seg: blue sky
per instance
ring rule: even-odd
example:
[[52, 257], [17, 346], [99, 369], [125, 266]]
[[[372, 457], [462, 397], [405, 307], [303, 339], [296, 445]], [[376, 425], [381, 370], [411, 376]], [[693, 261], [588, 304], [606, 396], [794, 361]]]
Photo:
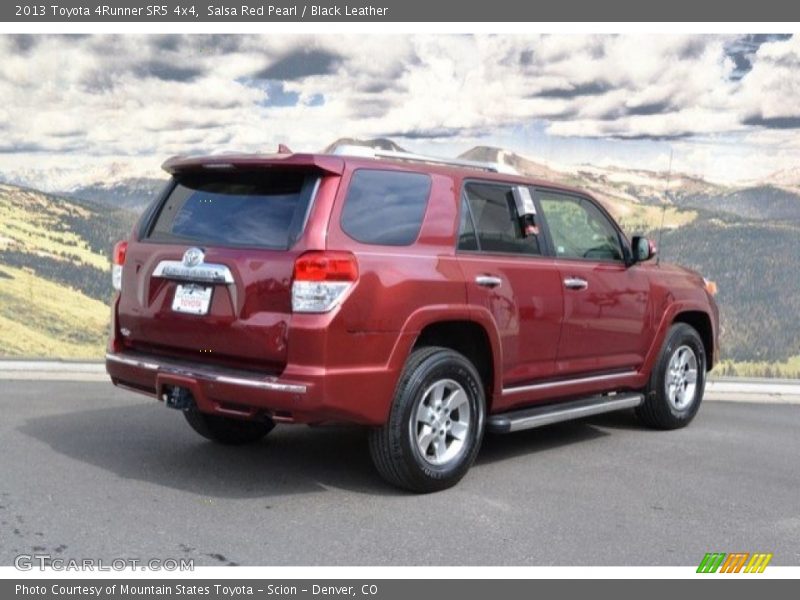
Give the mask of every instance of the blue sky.
[[282, 142], [297, 150], [318, 151], [339, 137], [390, 137], [410, 150], [454, 156], [478, 144], [504, 147], [553, 166], [588, 163], [665, 170], [672, 152], [675, 169], [726, 183], [758, 179], [777, 171], [798, 169], [800, 117], [800, 43], [790, 35], [664, 35], [622, 35], [215, 35], [86, 36], [0, 35], [0, 178], [59, 189], [115, 177], [157, 174], [162, 159], [173, 154], [230, 151], [272, 151]]

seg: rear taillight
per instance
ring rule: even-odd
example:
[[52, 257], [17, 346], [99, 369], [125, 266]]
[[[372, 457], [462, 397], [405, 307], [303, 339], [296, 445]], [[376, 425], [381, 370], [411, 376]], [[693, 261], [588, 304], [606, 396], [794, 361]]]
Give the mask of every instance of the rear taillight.
[[358, 266], [355, 256], [346, 252], [333, 252], [313, 251], [302, 255], [295, 261], [292, 290], [292, 308], [294, 312], [319, 313], [328, 312], [339, 304], [358, 278]]
[[112, 261], [112, 285], [115, 290], [120, 291], [122, 286], [122, 272], [125, 261], [128, 243], [127, 241], [119, 241], [114, 247]]

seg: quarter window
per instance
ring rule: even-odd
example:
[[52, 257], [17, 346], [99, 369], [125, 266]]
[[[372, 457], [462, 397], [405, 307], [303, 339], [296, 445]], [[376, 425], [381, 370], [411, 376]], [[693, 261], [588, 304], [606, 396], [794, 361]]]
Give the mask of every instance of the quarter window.
[[341, 226], [345, 233], [357, 241], [368, 244], [396, 246], [410, 245], [418, 237], [426, 209], [431, 187], [431, 179], [427, 174], [407, 172], [360, 169], [353, 174], [341, 217]]
[[546, 219], [557, 257], [564, 258], [595, 260], [611, 260], [615, 261], [623, 259], [618, 232], [606, 216], [588, 199], [538, 190], [537, 195]]

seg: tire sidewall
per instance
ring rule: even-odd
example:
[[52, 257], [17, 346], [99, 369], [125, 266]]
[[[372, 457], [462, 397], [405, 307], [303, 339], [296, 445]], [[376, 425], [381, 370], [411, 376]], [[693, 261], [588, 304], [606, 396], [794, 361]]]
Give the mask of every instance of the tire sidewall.
[[[655, 393], [665, 412], [676, 422], [680, 423], [687, 422], [693, 419], [699, 409], [703, 397], [706, 378], [706, 358], [704, 346], [700, 337], [692, 327], [684, 324], [674, 325], [670, 331], [666, 343], [660, 356], [654, 379], [651, 383], [651, 391]], [[696, 388], [694, 397], [689, 405], [681, 410], [676, 409], [668, 399], [666, 393], [665, 384], [669, 362], [674, 352], [682, 345], [689, 346], [695, 354], [698, 363]]]
[[[412, 468], [423, 479], [442, 482], [460, 479], [472, 465], [480, 447], [483, 435], [485, 414], [483, 389], [478, 373], [467, 359], [452, 351], [444, 351], [432, 356], [421, 364], [411, 375], [408, 383], [405, 387], [399, 413], [399, 423], [404, 433], [400, 438], [403, 455], [413, 462]], [[420, 453], [413, 435], [413, 422], [417, 407], [425, 391], [436, 382], [444, 379], [451, 379], [459, 383], [467, 393], [471, 414], [475, 417], [466, 442], [466, 448], [459, 457], [443, 465], [434, 465], [425, 460]]]

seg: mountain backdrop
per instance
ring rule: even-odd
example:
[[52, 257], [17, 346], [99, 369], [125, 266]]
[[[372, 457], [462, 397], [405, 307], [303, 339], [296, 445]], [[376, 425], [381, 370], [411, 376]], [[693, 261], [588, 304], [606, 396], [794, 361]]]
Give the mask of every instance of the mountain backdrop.
[[[800, 281], [795, 270], [800, 261], [800, 170], [783, 170], [761, 180], [733, 186], [723, 185], [684, 174], [591, 165], [559, 167], [500, 148], [478, 146], [462, 154], [461, 158], [506, 163], [524, 174], [582, 188], [599, 198], [629, 234], [642, 233], [658, 238], [661, 229], [660, 259], [682, 263], [718, 283], [722, 325], [723, 373], [800, 376]], [[109, 255], [114, 242], [126, 236], [139, 213], [153, 200], [165, 180], [120, 175], [59, 189], [57, 176], [48, 179], [48, 173], [0, 174], [0, 234], [0, 356], [45, 356], [71, 358], [100, 358], [108, 327], [108, 301], [111, 297]], [[374, 140], [343, 139], [333, 142], [373, 146], [389, 149], [401, 149], [394, 141], [382, 138]]]

